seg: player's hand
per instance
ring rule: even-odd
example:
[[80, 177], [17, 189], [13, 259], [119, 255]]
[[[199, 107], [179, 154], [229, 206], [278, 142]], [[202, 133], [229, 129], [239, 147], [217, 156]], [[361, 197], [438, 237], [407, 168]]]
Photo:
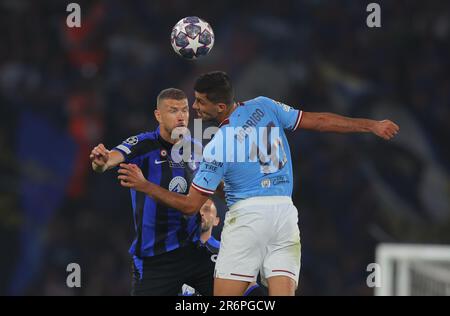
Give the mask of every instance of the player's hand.
[[121, 163], [118, 172], [119, 174], [118, 179], [120, 180], [120, 184], [125, 187], [130, 188], [143, 192], [148, 182], [144, 176], [140, 168], [134, 164], [129, 164]]
[[384, 121], [380, 121], [376, 122], [373, 128], [372, 132], [376, 135], [386, 140], [390, 140], [391, 139], [398, 133], [400, 129], [398, 125], [389, 120], [382, 120]]
[[109, 159], [109, 155], [110, 151], [106, 149], [104, 145], [100, 143], [99, 145], [98, 145], [91, 151], [90, 158], [92, 165], [93, 170], [99, 172], [104, 172], [107, 167], [107, 163]]

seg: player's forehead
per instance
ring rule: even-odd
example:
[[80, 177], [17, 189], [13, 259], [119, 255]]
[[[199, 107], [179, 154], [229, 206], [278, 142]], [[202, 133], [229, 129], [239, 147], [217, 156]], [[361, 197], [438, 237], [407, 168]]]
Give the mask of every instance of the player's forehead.
[[168, 109], [173, 108], [182, 109], [188, 107], [188, 100], [186, 99], [179, 100], [168, 98], [160, 100], [160, 106], [161, 106]]
[[215, 212], [215, 208], [211, 200], [207, 200], [203, 205], [200, 210], [201, 213], [206, 213]]
[[195, 91], [194, 94], [195, 92], [195, 97], [197, 100], [201, 100], [205, 102], [210, 102], [207, 97], [207, 94], [206, 93], [202, 93]]

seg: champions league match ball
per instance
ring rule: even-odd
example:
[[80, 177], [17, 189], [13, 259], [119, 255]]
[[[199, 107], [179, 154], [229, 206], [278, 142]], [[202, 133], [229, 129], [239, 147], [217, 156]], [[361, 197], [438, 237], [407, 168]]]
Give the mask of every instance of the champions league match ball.
[[211, 50], [214, 44], [214, 34], [210, 24], [198, 17], [190, 16], [182, 19], [174, 26], [171, 35], [171, 43], [173, 48], [176, 53], [186, 59], [194, 60], [202, 56], [206, 56]]

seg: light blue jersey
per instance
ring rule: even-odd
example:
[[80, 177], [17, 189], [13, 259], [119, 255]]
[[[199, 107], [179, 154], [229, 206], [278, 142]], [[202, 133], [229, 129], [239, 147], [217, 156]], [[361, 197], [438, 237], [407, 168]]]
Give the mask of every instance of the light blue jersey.
[[293, 174], [290, 150], [284, 130], [294, 130], [299, 127], [303, 112], [284, 104], [265, 97], [259, 97], [240, 104], [230, 116], [219, 126], [219, 130], [203, 152], [203, 160], [197, 173], [192, 183], [193, 187], [202, 193], [213, 194], [223, 178], [227, 203], [229, 207], [237, 202], [251, 197], [264, 196], [291, 196], [293, 187]]

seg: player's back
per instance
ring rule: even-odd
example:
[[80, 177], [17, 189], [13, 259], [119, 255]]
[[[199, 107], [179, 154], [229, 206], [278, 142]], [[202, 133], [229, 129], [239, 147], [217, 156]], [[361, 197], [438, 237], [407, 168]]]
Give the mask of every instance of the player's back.
[[259, 272], [264, 282], [275, 276], [285, 276], [291, 278], [298, 284], [298, 276], [300, 268], [300, 238], [298, 224], [298, 212], [291, 199], [293, 183], [292, 167], [289, 146], [283, 129], [295, 130], [300, 124], [302, 112], [264, 97], [258, 97], [243, 104], [233, 111], [229, 118], [225, 120], [211, 142], [205, 147], [203, 160], [192, 184], [193, 188], [203, 193], [212, 194], [223, 178], [225, 184], [224, 188], [229, 209], [225, 217], [221, 238], [221, 247], [215, 267], [215, 278], [243, 281], [251, 283], [256, 281]]
[[[298, 125], [302, 113], [288, 106], [265, 97], [259, 97], [242, 103], [220, 126], [220, 130], [206, 147], [204, 153], [205, 160], [193, 184], [205, 189], [209, 187], [212, 189], [218, 177], [223, 178], [225, 184], [224, 189], [229, 207], [240, 200], [260, 196], [291, 196], [293, 184], [292, 166], [289, 146], [284, 129], [295, 129]], [[211, 187], [209, 182], [214, 183]]]

